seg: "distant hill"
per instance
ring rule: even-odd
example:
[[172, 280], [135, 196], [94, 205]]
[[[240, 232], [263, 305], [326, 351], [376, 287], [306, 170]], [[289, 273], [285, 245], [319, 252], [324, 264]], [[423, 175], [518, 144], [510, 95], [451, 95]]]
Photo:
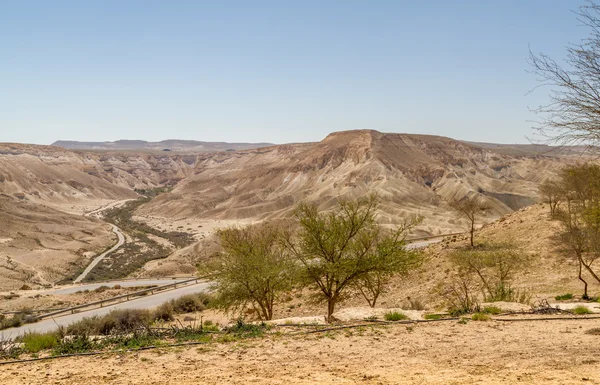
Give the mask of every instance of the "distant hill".
[[157, 142], [149, 142], [141, 140], [121, 140], [110, 142], [85, 142], [61, 140], [55, 142], [51, 145], [73, 150], [135, 150], [164, 151], [207, 152], [234, 151], [252, 149], [272, 146], [274, 144], [268, 143], [238, 143], [216, 142], [208, 142], [188, 140], [182, 140], [170, 139]]

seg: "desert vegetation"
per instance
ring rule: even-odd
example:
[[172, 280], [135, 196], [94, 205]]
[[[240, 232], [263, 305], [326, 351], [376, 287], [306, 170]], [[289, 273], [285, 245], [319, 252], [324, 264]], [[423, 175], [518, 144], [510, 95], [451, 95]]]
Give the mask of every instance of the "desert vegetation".
[[174, 251], [151, 238], [150, 235], [162, 238], [175, 248], [182, 248], [193, 243], [193, 236], [187, 233], [178, 231], [162, 231], [146, 224], [132, 219], [133, 213], [136, 209], [160, 194], [170, 190], [166, 187], [153, 189], [136, 190], [142, 197], [136, 200], [130, 201], [119, 207], [112, 208], [104, 213], [105, 220], [116, 225], [132, 238], [132, 242], [128, 242], [115, 252], [108, 256], [95, 267], [86, 277], [84, 281], [98, 281], [114, 279], [124, 277], [140, 269], [148, 261], [165, 258]]
[[405, 249], [405, 236], [419, 220], [415, 219], [393, 230], [384, 229], [374, 220], [379, 200], [375, 195], [354, 200], [340, 200], [336, 209], [323, 213], [314, 205], [303, 203], [299, 205], [295, 212], [296, 223], [286, 225], [282, 223], [221, 230], [218, 234], [223, 250], [214, 260], [205, 264], [200, 273], [208, 275], [215, 283], [213, 287], [220, 299], [221, 306], [226, 310], [238, 311], [250, 303], [260, 318], [268, 320], [272, 318], [275, 300], [294, 286], [312, 288], [315, 301], [327, 303], [327, 318], [331, 320], [337, 304], [349, 296], [359, 292], [373, 308], [379, 296], [385, 290], [391, 276], [405, 274], [420, 265], [422, 258], [419, 253]]

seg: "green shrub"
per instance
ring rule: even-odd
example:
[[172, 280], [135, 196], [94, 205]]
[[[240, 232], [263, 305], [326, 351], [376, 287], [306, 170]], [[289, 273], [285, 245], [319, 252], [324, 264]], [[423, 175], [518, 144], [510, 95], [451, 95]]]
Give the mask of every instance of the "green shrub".
[[444, 317], [443, 316], [442, 314], [425, 314], [423, 317], [424, 319], [429, 320], [438, 320]]
[[569, 300], [573, 298], [573, 294], [569, 293], [561, 295], [559, 295], [555, 296], [555, 300], [561, 301], [562, 300]]
[[100, 347], [96, 342], [91, 340], [88, 335], [79, 335], [75, 336], [66, 337], [53, 347], [52, 355], [61, 355], [79, 353], [87, 352], [92, 351]]
[[395, 311], [391, 312], [386, 312], [384, 315], [384, 319], [387, 321], [396, 321], [405, 320], [409, 318], [404, 314], [396, 311]]
[[267, 324], [263, 323], [257, 324], [253, 324], [247, 323], [240, 317], [236, 322], [236, 323], [225, 330], [227, 334], [232, 334], [236, 337], [247, 338], [257, 337], [262, 336], [267, 328]]
[[585, 307], [587, 306], [579, 305], [572, 310], [574, 314], [579, 315], [592, 314], [592, 313], [589, 308]]
[[59, 336], [56, 332], [40, 333], [32, 332], [24, 335], [18, 340], [24, 344], [23, 349], [30, 353], [37, 353], [43, 350], [51, 349], [55, 347], [59, 342]]
[[496, 306], [486, 306], [485, 308], [484, 306], [483, 313], [485, 313], [495, 315], [501, 314], [502, 313], [502, 309]]
[[484, 313], [476, 313], [472, 315], [471, 319], [474, 321], [487, 321], [491, 320], [491, 317], [488, 315]]
[[101, 317], [96, 316], [83, 319], [77, 322], [72, 324], [67, 327], [67, 334], [76, 335], [108, 335], [112, 333], [127, 333], [132, 332], [140, 328], [148, 328], [153, 320], [152, 315], [148, 310], [134, 309], [124, 309], [122, 310], [114, 310], [107, 314]]

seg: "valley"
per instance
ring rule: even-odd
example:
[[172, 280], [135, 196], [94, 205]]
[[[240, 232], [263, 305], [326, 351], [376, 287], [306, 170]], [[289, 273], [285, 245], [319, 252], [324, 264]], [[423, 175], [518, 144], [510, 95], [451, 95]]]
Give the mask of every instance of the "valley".
[[[130, 227], [124, 230], [127, 243], [98, 266], [98, 272], [116, 262], [113, 272], [98, 276], [112, 279], [125, 276], [152, 277], [193, 273], [195, 264], [215, 251], [214, 230], [228, 225], [256, 223], [289, 216], [300, 201], [314, 202], [322, 209], [329, 209], [340, 198], [355, 198], [375, 191], [382, 200], [377, 220], [387, 226], [396, 225], [416, 215], [423, 216], [423, 222], [412, 231], [411, 238], [466, 231], [466, 224], [447, 203], [478, 194], [490, 208], [483, 213], [479, 226], [538, 201], [538, 185], [555, 174], [564, 165], [584, 160], [579, 148], [555, 150], [537, 147], [472, 144], [441, 137], [409, 134], [387, 134], [369, 130], [332, 133], [320, 142], [282, 145], [217, 152], [194, 152], [187, 149], [162, 153], [107, 150], [70, 150], [59, 147], [0, 143], [0, 201], [4, 226], [0, 231], [0, 262], [1, 290], [17, 289], [24, 284], [36, 286], [47, 285], [74, 278], [93, 258], [116, 243], [116, 237], [107, 221], [86, 214], [128, 199]], [[122, 259], [141, 254], [153, 255], [135, 262]], [[179, 242], [168, 234], [180, 234], [190, 240]], [[119, 207], [104, 211], [118, 216]], [[144, 195], [157, 189], [162, 193]]]

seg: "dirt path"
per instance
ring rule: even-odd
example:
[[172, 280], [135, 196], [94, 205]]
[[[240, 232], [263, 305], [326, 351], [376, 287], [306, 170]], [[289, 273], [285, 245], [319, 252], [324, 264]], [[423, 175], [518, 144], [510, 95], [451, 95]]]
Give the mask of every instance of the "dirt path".
[[408, 326], [400, 325], [383, 328], [353, 329], [335, 333], [292, 336], [286, 335], [273, 335], [266, 338], [182, 348], [172, 348], [131, 353], [60, 359], [52, 361], [2, 366], [3, 384], [67, 384], [82, 383], [105, 384], [193, 384], [438, 384], [582, 384], [600, 384], [600, 336], [585, 333], [588, 329], [600, 326], [599, 320], [563, 320], [528, 322], [470, 322], [464, 326], [455, 321]]

